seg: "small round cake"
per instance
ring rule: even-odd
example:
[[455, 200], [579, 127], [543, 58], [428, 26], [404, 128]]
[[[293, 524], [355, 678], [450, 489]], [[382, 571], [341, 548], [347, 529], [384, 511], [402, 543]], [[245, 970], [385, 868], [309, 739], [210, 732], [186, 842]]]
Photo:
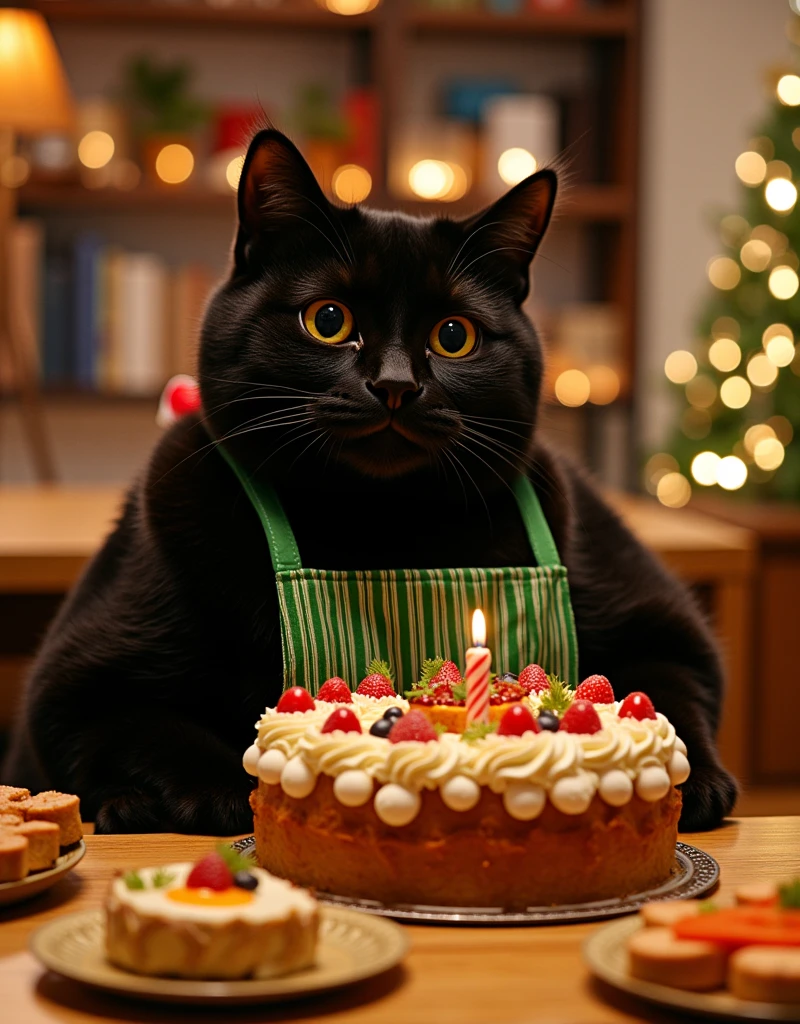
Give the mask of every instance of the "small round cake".
[[310, 966], [314, 963], [318, 926], [317, 903], [309, 893], [256, 867], [232, 872], [221, 854], [211, 854], [197, 864], [176, 863], [156, 868], [147, 868], [115, 878], [106, 903], [106, 950], [109, 961], [120, 967], [141, 974], [199, 979], [271, 978]]
[[466, 728], [462, 733], [448, 731], [430, 702], [419, 709], [398, 696], [343, 695], [338, 703], [298, 695], [265, 712], [258, 725], [257, 741], [245, 752], [244, 767], [260, 781], [251, 796], [258, 862], [273, 873], [322, 892], [389, 903], [517, 909], [599, 900], [644, 891], [665, 881], [673, 868], [681, 797], [678, 787], [690, 774], [686, 748], [667, 719], [640, 693], [617, 703], [607, 680], [573, 691], [553, 679], [551, 689], [530, 693], [506, 708], [500, 720]]

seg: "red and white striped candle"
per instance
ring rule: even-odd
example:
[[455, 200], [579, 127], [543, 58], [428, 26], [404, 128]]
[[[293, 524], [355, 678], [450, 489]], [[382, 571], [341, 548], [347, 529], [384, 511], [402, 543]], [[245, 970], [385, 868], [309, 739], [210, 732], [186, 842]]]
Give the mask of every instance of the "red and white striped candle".
[[486, 627], [484, 615], [480, 609], [476, 609], [473, 615], [472, 626], [473, 646], [466, 651], [466, 684], [467, 688], [466, 705], [466, 715], [467, 725], [476, 722], [488, 722], [489, 708], [489, 682], [491, 663], [491, 651], [486, 645]]

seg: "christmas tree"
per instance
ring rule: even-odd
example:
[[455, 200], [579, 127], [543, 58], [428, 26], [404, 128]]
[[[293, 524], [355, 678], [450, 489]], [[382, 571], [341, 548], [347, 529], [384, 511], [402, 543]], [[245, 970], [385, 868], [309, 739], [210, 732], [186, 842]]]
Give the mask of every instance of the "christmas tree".
[[697, 340], [691, 349], [673, 351], [665, 362], [665, 375], [680, 395], [680, 414], [668, 452], [653, 455], [645, 469], [645, 485], [665, 504], [676, 508], [687, 503], [693, 491], [736, 492], [754, 498], [800, 500], [800, 208], [797, 186], [800, 182], [800, 75], [776, 72], [773, 77], [774, 101], [765, 124], [735, 161], [735, 170], [742, 186], [742, 212], [724, 216], [719, 223], [720, 253], [707, 264], [711, 291], [699, 321]]

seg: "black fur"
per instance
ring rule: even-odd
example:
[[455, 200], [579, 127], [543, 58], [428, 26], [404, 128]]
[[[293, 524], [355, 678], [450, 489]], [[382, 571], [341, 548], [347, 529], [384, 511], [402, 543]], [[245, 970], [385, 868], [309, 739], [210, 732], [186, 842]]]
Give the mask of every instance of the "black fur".
[[[265, 130], [251, 144], [240, 187], [240, 216], [231, 274], [210, 303], [203, 329], [200, 368], [204, 415], [179, 422], [158, 445], [146, 471], [129, 493], [120, 521], [53, 623], [32, 673], [3, 777], [9, 783], [76, 791], [100, 832], [171, 830], [231, 834], [252, 827], [241, 757], [264, 705], [275, 703], [281, 688], [281, 655], [274, 579], [264, 535], [252, 506], [214, 445], [222, 437], [250, 471], [270, 473], [284, 500], [306, 566], [325, 568], [532, 565], [531, 552], [507, 483], [520, 468], [531, 474], [569, 574], [579, 639], [581, 674], [606, 673], [619, 697], [642, 688], [672, 721], [687, 744], [693, 773], [684, 787], [683, 828], [714, 827], [733, 806], [737, 786], [720, 765], [713, 745], [723, 690], [718, 654], [693, 599], [628, 532], [580, 472], [536, 442], [535, 425], [542, 371], [541, 345], [519, 306], [527, 293], [529, 264], [549, 220], [557, 186], [554, 172], [542, 171], [517, 186], [485, 214], [464, 222], [332, 207], [294, 147], [275, 130]], [[351, 341], [333, 347], [313, 340], [301, 325], [300, 311], [316, 299], [333, 297], [355, 313], [357, 329]], [[478, 323], [482, 341], [469, 357], [449, 359], [430, 353], [427, 338], [436, 321], [459, 313]]]

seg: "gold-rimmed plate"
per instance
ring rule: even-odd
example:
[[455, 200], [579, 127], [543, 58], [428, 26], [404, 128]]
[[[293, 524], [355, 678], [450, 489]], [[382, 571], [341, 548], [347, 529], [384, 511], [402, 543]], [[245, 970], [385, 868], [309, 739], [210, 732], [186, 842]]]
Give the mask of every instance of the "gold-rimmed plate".
[[71, 979], [131, 998], [175, 1003], [222, 1005], [285, 1001], [318, 994], [358, 982], [385, 972], [399, 963], [408, 951], [408, 940], [405, 932], [392, 922], [347, 910], [320, 907], [320, 929], [316, 964], [312, 967], [279, 978], [208, 981], [156, 977], [132, 973], [112, 965], [105, 957], [105, 923], [103, 910], [82, 911], [56, 918], [35, 932], [30, 941], [31, 952], [49, 969]]
[[800, 1005], [754, 1002], [738, 999], [726, 991], [706, 993], [691, 992], [640, 980], [631, 976], [628, 971], [627, 943], [631, 935], [643, 926], [640, 917], [622, 919], [602, 927], [589, 938], [584, 947], [585, 958], [593, 974], [608, 984], [633, 996], [676, 1010], [723, 1020], [800, 1021]]
[[45, 891], [58, 882], [60, 878], [74, 868], [81, 860], [86, 852], [85, 841], [81, 840], [57, 858], [54, 866], [46, 870], [34, 872], [19, 881], [0, 883], [0, 906], [7, 906], [27, 900]]

